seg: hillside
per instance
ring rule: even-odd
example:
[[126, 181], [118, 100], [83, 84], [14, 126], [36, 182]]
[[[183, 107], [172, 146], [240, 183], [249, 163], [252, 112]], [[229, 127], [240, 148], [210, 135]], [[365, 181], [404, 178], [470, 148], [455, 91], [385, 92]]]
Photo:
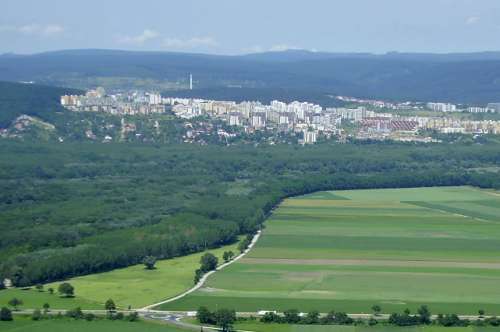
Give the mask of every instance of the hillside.
[[61, 112], [65, 109], [59, 104], [60, 96], [64, 94], [79, 93], [79, 91], [71, 89], [37, 85], [6, 82], [0, 82], [0, 128], [4, 128], [11, 124], [17, 118], [22, 115], [27, 115], [36, 117], [49, 122], [53, 119], [55, 112]]
[[8, 277], [20, 286], [51, 281], [138, 264], [147, 255], [165, 258], [180, 256], [235, 242], [237, 234], [254, 233], [274, 206], [283, 198], [328, 189], [340, 189], [458, 185], [475, 185], [500, 188], [500, 177], [495, 171], [500, 159], [499, 147], [495, 144], [473, 145], [454, 144], [421, 146], [411, 144], [323, 145], [301, 148], [285, 145], [270, 147], [236, 146], [228, 147], [181, 144], [156, 144], [36, 143], [0, 140], [0, 230], [0, 277]]
[[[237, 56], [223, 56], [196, 54], [157, 52], [138, 52], [103, 50], [75, 50], [44, 53], [24, 56], [6, 55], [0, 57], [0, 80], [19, 81], [34, 81], [45, 84], [83, 87], [90, 82], [137, 79], [164, 82], [185, 82], [189, 73], [194, 73], [197, 88], [216, 88], [232, 86], [240, 86], [246, 88], [274, 88], [313, 91], [320, 94], [334, 94], [396, 100], [435, 101], [446, 101], [481, 105], [500, 100], [500, 54], [493, 52], [465, 54], [420, 54], [390, 53], [383, 55], [357, 54], [315, 53], [303, 51], [290, 51]], [[293, 96], [301, 97], [299, 93]]]

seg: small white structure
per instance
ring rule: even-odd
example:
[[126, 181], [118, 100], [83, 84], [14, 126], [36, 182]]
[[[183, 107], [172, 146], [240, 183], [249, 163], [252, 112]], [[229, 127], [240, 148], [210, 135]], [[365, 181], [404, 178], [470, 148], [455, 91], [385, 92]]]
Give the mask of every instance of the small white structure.
[[277, 311], [270, 311], [263, 310], [259, 311], [256, 313], [260, 316], [262, 316], [268, 313], [278, 314], [277, 313]]
[[13, 285], [11, 279], [9, 279], [5, 278], [3, 281], [3, 285], [7, 288], [9, 288], [13, 287]]

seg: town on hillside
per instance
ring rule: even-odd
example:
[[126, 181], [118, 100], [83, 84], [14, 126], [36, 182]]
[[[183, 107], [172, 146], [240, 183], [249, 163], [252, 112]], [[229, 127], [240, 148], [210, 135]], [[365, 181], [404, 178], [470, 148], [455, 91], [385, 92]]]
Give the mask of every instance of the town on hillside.
[[[169, 97], [163, 97], [160, 93], [132, 91], [124, 93], [108, 94], [102, 87], [89, 91], [84, 95], [61, 95], [61, 105], [74, 112], [101, 112], [117, 115], [144, 115], [161, 114], [171, 110], [178, 118], [186, 120], [186, 133], [184, 138], [186, 142], [195, 142], [195, 137], [204, 129], [190, 130], [192, 126], [190, 122], [200, 117], [221, 121], [232, 127], [239, 128], [241, 133], [253, 135], [257, 132], [285, 133], [298, 136], [300, 144], [314, 144], [320, 139], [337, 139], [343, 142], [348, 137], [359, 139], [431, 142], [436, 141], [425, 133], [431, 131], [447, 134], [471, 134], [475, 135], [490, 134], [500, 135], [500, 121], [495, 119], [466, 119], [455, 116], [457, 114], [500, 113], [500, 103], [491, 103], [484, 107], [474, 106], [462, 107], [447, 103], [422, 103], [410, 102], [398, 103], [341, 96], [334, 97], [350, 107], [326, 108], [313, 103], [296, 101], [289, 103], [275, 100], [266, 105], [258, 101], [247, 101], [241, 102]], [[219, 129], [217, 134], [221, 136], [238, 135]]]

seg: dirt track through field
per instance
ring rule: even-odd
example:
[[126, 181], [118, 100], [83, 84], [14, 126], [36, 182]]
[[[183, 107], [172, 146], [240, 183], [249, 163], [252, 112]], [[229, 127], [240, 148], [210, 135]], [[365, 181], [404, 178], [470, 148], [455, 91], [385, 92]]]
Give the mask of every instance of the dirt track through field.
[[347, 266], [351, 265], [356, 266], [372, 266], [405, 267], [432, 267], [455, 268], [467, 268], [490, 269], [500, 269], [500, 263], [468, 262], [440, 261], [412, 261], [390, 260], [360, 260], [348, 259], [344, 260], [338, 259], [278, 259], [256, 258], [242, 258], [239, 263], [248, 264], [265, 264], [298, 265], [336, 265]]

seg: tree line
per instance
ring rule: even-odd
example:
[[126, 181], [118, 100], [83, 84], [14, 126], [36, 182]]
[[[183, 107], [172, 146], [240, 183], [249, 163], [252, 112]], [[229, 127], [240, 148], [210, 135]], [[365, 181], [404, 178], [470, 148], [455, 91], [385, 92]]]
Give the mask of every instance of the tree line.
[[232, 146], [228, 147], [180, 145], [89, 144], [85, 143], [50, 144], [31, 142], [0, 141], [0, 224], [0, 280], [10, 278], [16, 286], [32, 285], [144, 263], [147, 256], [162, 260], [234, 243], [241, 234], [249, 235], [238, 250], [244, 250], [273, 208], [285, 198], [325, 190], [465, 185], [500, 189], [500, 173], [495, 171], [500, 163], [500, 150], [496, 144], [461, 144], [437, 145], [369, 143], [344, 145], [321, 145], [308, 147], [288, 146], [268, 146], [264, 147]]

